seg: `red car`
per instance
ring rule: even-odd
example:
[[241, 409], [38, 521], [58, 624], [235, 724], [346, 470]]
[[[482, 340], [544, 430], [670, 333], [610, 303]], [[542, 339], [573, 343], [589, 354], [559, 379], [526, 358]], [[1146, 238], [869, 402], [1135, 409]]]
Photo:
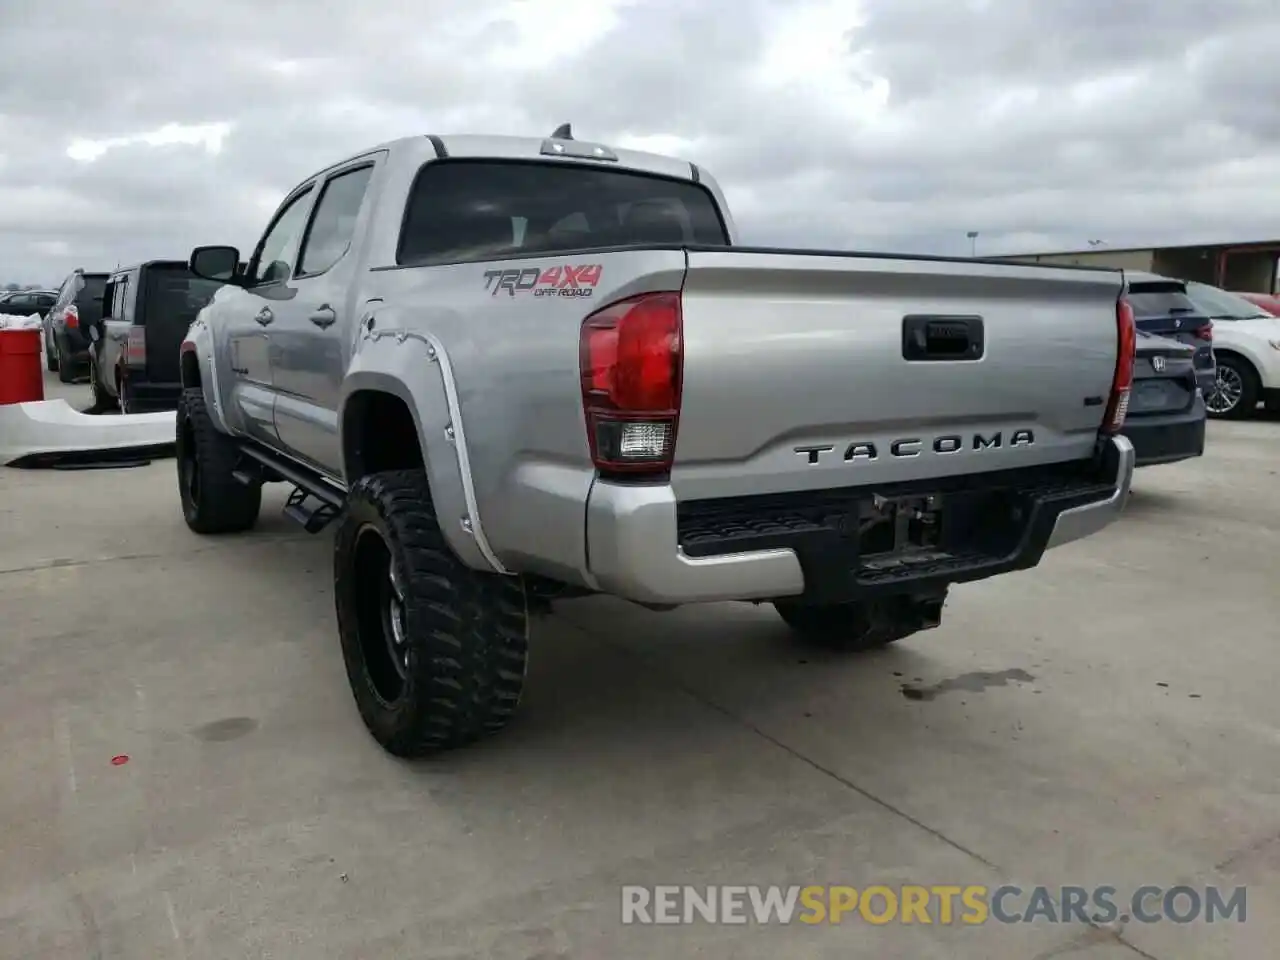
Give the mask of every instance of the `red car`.
[[1245, 292], [1237, 292], [1235, 295], [1249, 301], [1274, 316], [1280, 316], [1280, 295], [1273, 295]]

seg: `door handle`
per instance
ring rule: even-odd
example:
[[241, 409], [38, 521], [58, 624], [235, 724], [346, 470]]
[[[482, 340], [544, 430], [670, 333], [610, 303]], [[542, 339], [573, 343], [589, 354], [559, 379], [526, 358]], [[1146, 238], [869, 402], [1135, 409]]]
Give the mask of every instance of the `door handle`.
[[336, 320], [336, 313], [328, 304], [324, 304], [308, 317], [312, 323], [321, 328], [326, 328], [332, 325]]
[[254, 318], [257, 323], [263, 326], [270, 324], [273, 320], [274, 316], [272, 312], [269, 308], [264, 306]]

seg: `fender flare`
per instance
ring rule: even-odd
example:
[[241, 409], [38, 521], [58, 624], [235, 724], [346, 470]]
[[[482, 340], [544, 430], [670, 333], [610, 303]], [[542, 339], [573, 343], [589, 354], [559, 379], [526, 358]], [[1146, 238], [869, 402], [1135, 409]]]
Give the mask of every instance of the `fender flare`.
[[466, 437], [453, 370], [443, 344], [431, 334], [405, 330], [370, 330], [364, 325], [339, 401], [339, 437], [344, 457], [344, 477], [349, 486], [352, 482], [346, 422], [349, 402], [354, 394], [368, 390], [393, 395], [406, 405], [414, 422], [440, 529], [453, 552], [471, 568], [511, 575], [486, 538], [471, 474]]
[[[212, 332], [206, 322], [199, 315], [192, 323], [180, 346], [180, 357], [184, 360], [189, 355], [195, 356], [200, 374], [200, 384], [206, 407], [217, 429], [221, 432], [231, 434], [223, 405]], [[180, 365], [180, 373], [184, 388], [190, 387]]]

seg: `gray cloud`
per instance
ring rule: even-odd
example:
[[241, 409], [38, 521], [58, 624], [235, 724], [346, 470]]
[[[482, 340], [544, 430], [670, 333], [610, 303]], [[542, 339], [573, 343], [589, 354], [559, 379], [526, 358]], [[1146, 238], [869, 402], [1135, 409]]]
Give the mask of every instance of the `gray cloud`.
[[[549, 0], [412, 0], [379, 8], [316, 0], [199, 4], [178, 0], [135, 14], [87, 0], [56, 0], [5, 13], [0, 34], [0, 280], [54, 282], [74, 266], [102, 267], [150, 256], [183, 256], [196, 242], [252, 243], [282, 193], [321, 166], [378, 141], [420, 132], [545, 133], [565, 119], [591, 139], [676, 138], [725, 185], [746, 241], [789, 245], [965, 252], [972, 228], [988, 251], [1078, 245], [1097, 237], [1114, 244], [1264, 237], [1272, 232], [1280, 195], [1280, 11], [1272, 0], [1035, 0], [871, 0], [841, 3], [776, 0]], [[228, 124], [217, 153], [198, 143], [127, 142], [172, 124]], [[89, 163], [67, 155], [80, 140], [119, 142]]]

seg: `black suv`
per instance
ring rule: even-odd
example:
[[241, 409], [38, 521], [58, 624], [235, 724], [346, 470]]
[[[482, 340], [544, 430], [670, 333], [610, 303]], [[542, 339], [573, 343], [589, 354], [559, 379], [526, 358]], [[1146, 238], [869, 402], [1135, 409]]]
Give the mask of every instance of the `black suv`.
[[103, 309], [103, 295], [108, 273], [88, 273], [77, 269], [62, 284], [55, 303], [44, 318], [46, 366], [49, 370], [58, 372], [60, 382], [73, 383], [76, 376], [87, 364], [89, 340], [84, 326], [101, 321]]
[[93, 342], [89, 349], [90, 382], [96, 409], [118, 407], [125, 413], [175, 408], [181, 392], [180, 346], [194, 318], [222, 284], [195, 277], [182, 261], [156, 260], [117, 270], [109, 275], [105, 284], [103, 317], [85, 328]]

